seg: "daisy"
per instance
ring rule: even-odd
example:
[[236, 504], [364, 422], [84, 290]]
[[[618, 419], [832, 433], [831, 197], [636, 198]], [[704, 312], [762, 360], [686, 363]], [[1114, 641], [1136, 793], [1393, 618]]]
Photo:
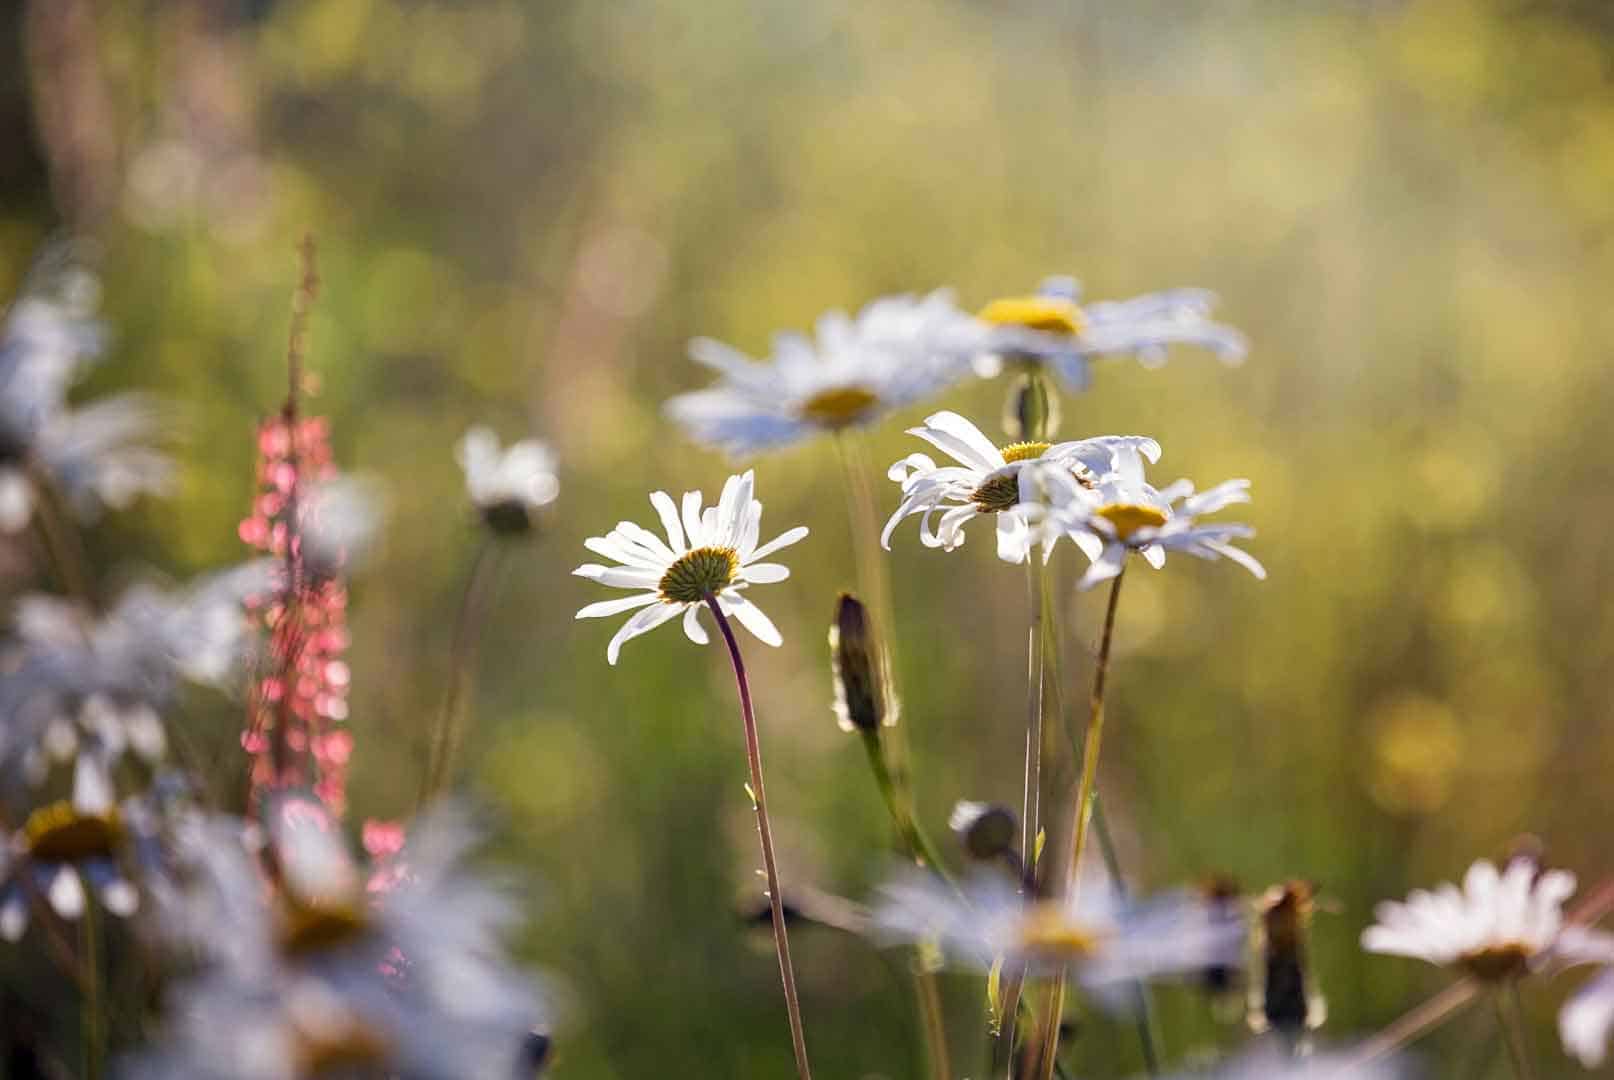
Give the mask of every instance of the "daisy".
[[1195, 974], [1213, 965], [1238, 965], [1242, 960], [1246, 930], [1241, 919], [1225, 917], [1186, 894], [1168, 895], [1142, 902], [1121, 901], [1107, 891], [1089, 890], [1074, 901], [1025, 898], [1009, 879], [981, 874], [956, 888], [931, 874], [913, 873], [882, 886], [871, 923], [876, 938], [887, 944], [925, 944], [938, 948], [945, 962], [970, 970], [989, 971], [1000, 961], [1025, 965], [1032, 974], [1047, 975], [1067, 968], [1088, 990], [1102, 993], [1142, 979]]
[[1171, 1074], [1170, 1080], [1396, 1080], [1407, 1076], [1408, 1072], [1403, 1064], [1393, 1059], [1359, 1064], [1348, 1052], [1308, 1053], [1298, 1058], [1276, 1047], [1269, 1046], [1243, 1055], [1209, 1072], [1196, 1071]]
[[468, 496], [486, 524], [497, 534], [523, 534], [532, 528], [538, 510], [554, 501], [559, 492], [555, 455], [545, 443], [534, 439], [521, 440], [501, 449], [497, 435], [489, 428], [477, 424], [467, 431], [456, 447], [456, 458], [464, 471]]
[[161, 1047], [137, 1065], [132, 1075], [217, 1080], [302, 1080], [313, 1075], [402, 1076], [424, 1080], [511, 1076], [526, 1054], [529, 1034], [545, 1010], [544, 996], [534, 981], [510, 967], [501, 942], [520, 922], [520, 906], [510, 889], [487, 885], [464, 867], [476, 835], [461, 812], [437, 809], [410, 830], [407, 879], [381, 897], [370, 897], [334, 818], [309, 799], [288, 798], [272, 805], [266, 853], [278, 870], [278, 890], [266, 889], [259, 856], [243, 823], [226, 818], [194, 819], [178, 837], [176, 874], [155, 896], [170, 942], [202, 958], [204, 969], [178, 987], [170, 1004], [171, 1031]]
[[667, 403], [667, 412], [695, 441], [720, 448], [737, 458], [801, 441], [816, 435], [871, 424], [895, 409], [933, 393], [968, 373], [970, 357], [985, 347], [991, 329], [957, 308], [948, 292], [939, 290], [922, 298], [906, 295], [883, 298], [869, 304], [854, 318], [835, 310], [818, 319], [816, 339], [796, 333], [777, 334], [771, 358], [760, 363], [721, 342], [699, 337], [689, 345], [693, 359], [720, 374], [714, 387], [676, 396]]
[[1070, 497], [1039, 520], [1039, 535], [1045, 538], [1062, 533], [1069, 536], [1092, 562], [1077, 587], [1086, 589], [1121, 574], [1127, 554], [1137, 551], [1152, 568], [1163, 567], [1167, 551], [1178, 551], [1204, 559], [1229, 558], [1261, 580], [1267, 575], [1261, 563], [1229, 541], [1253, 536], [1255, 531], [1246, 525], [1227, 523], [1200, 524], [1197, 519], [1230, 505], [1249, 501], [1247, 479], [1231, 480], [1198, 494], [1190, 481], [1181, 480], [1158, 490], [1145, 481], [1143, 463], [1137, 453], [1115, 454], [1115, 468], [1089, 486], [1062, 489]]
[[[1109, 436], [1064, 443], [1022, 442], [998, 448], [974, 424], [957, 414], [946, 410], [929, 416], [923, 425], [907, 431], [944, 452], [958, 464], [938, 466], [929, 455], [915, 452], [892, 466], [887, 475], [902, 486], [902, 501], [887, 522], [880, 541], [890, 551], [890, 538], [898, 523], [910, 515], [921, 514], [920, 539], [925, 546], [952, 550], [964, 543], [963, 527], [977, 516], [996, 515], [999, 557], [1010, 562], [1023, 562], [1035, 539], [1043, 543], [1045, 559], [1058, 532], [1032, 535], [1031, 520], [1041, 520], [1045, 498], [1075, 498], [1070, 491], [1109, 473], [1119, 459], [1142, 455], [1154, 461], [1161, 451], [1155, 440], [1138, 436]], [[933, 530], [932, 518], [939, 513], [940, 519]]]
[[1555, 963], [1595, 962], [1606, 956], [1606, 946], [1600, 946], [1600, 937], [1566, 925], [1562, 905], [1577, 887], [1574, 875], [1564, 870], [1542, 870], [1530, 859], [1512, 859], [1501, 872], [1486, 859], [1474, 863], [1465, 874], [1462, 889], [1447, 883], [1434, 892], [1414, 890], [1404, 902], [1382, 902], [1375, 910], [1377, 923], [1363, 932], [1360, 943], [1369, 952], [1412, 957], [1440, 966], [1455, 967], [1476, 978], [1494, 982], [1517, 977]]
[[1046, 278], [1036, 294], [995, 300], [982, 309], [977, 318], [995, 328], [988, 350], [976, 360], [977, 373], [988, 378], [1001, 372], [1004, 360], [1052, 368], [1069, 392], [1085, 391], [1090, 382], [1090, 364], [1094, 358], [1115, 355], [1135, 355], [1147, 368], [1162, 366], [1172, 345], [1191, 345], [1209, 349], [1228, 365], [1240, 363], [1248, 352], [1245, 338], [1238, 331], [1208, 319], [1216, 300], [1213, 293], [1198, 289], [1176, 289], [1129, 299], [1080, 305], [1080, 287], [1072, 277]]
[[586, 548], [623, 565], [584, 564], [573, 573], [611, 587], [636, 590], [636, 595], [587, 605], [577, 613], [577, 619], [602, 617], [642, 608], [620, 628], [607, 647], [608, 662], [614, 666], [624, 643], [681, 614], [687, 638], [700, 645], [709, 641], [698, 614], [713, 597], [724, 615], [734, 617], [762, 642], [778, 647], [783, 641], [772, 621], [742, 594], [749, 585], [780, 582], [789, 577], [788, 567], [759, 560], [808, 536], [807, 526], [793, 527], [766, 544], [758, 545], [762, 504], [753, 498], [754, 472], [750, 470], [727, 479], [717, 505], [703, 509], [700, 491], [685, 492], [678, 506], [666, 492], [654, 492], [649, 497], [666, 533], [666, 542], [649, 530], [625, 520], [605, 536], [585, 540]]

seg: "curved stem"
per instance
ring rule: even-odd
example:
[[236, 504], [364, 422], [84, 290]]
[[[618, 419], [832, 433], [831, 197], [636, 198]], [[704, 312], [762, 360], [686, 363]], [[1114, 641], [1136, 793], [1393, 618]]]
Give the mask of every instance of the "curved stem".
[[488, 605], [499, 564], [497, 543], [493, 535], [486, 535], [477, 550], [456, 618], [451, 648], [447, 689], [441, 713], [432, 732], [427, 767], [424, 774], [420, 800], [422, 806], [441, 794], [452, 782], [454, 762], [464, 737], [463, 710]]
[[93, 897], [86, 900], [81, 919], [81, 945], [85, 978], [81, 1003], [82, 1016], [81, 1027], [82, 1074], [86, 1080], [97, 1080], [101, 1075], [105, 1052], [101, 996], [100, 949], [97, 917]]
[[[1106, 683], [1117, 608], [1125, 570], [1113, 578], [1095, 669], [1088, 724], [1083, 750], [1081, 779], [1071, 811], [1071, 849], [1069, 862], [1065, 869], [1065, 903], [1070, 903], [1076, 896], [1078, 870], [1085, 846], [1096, 787], [1097, 767], [1102, 744]], [[1042, 1055], [1040, 1075], [1046, 1080], [1053, 1076], [1057, 1058], [1060, 1020], [1063, 1010], [1066, 974], [1063, 968], [1055, 978], [1040, 1046]]]
[[740, 697], [750, 776], [750, 788], [764, 862], [769, 897], [772, 929], [789, 1020], [796, 1065], [800, 1080], [810, 1080], [810, 1072], [784, 913], [763, 782], [760, 745], [744, 662], [732, 629], [715, 596], [707, 593], [705, 600], [728, 647]]

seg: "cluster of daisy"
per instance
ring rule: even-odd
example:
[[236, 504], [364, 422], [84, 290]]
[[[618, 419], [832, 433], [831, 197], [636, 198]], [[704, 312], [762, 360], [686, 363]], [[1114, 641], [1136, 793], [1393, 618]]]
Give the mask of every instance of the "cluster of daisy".
[[[348, 729], [348, 579], [371, 534], [378, 500], [367, 484], [338, 476], [324, 420], [299, 416], [296, 363], [287, 405], [258, 429], [257, 494], [239, 530], [251, 560], [179, 585], [134, 584], [106, 603], [76, 530], [97, 511], [167, 487], [168, 459], [142, 443], [158, 411], [134, 398], [70, 407], [64, 397], [105, 337], [92, 319], [95, 279], [76, 264], [52, 255], [4, 318], [0, 352], [0, 532], [32, 529], [63, 595], [12, 591], [9, 636], [0, 640], [0, 941], [39, 945], [82, 992], [83, 1076], [99, 1076], [116, 1053], [121, 1076], [302, 1080], [333, 1075], [436, 1078], [535, 1076], [549, 1057], [550, 994], [509, 962], [504, 944], [520, 920], [514, 890], [467, 866], [481, 831], [453, 800], [426, 807], [412, 823], [365, 822], [364, 858], [355, 855], [342, 823], [353, 738]], [[472, 504], [497, 534], [526, 531], [557, 491], [552, 459], [539, 443], [519, 443], [505, 452], [480, 428], [467, 436], [462, 453]], [[137, 964], [147, 985], [166, 975], [163, 1038], [132, 1055], [106, 1044], [106, 970]], [[240, 765], [207, 760], [187, 686], [246, 692], [249, 717]], [[8, 1045], [8, 1070], [65, 1076], [64, 1068]], [[313, 298], [311, 251], [297, 311]], [[134, 920], [134, 936], [101, 917]]]

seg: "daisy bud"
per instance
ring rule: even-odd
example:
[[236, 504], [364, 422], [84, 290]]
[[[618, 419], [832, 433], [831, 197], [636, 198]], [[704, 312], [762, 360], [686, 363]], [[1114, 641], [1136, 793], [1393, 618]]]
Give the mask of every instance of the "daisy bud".
[[886, 718], [884, 690], [879, 661], [879, 649], [870, 617], [864, 605], [850, 594], [842, 593], [838, 600], [836, 614], [829, 631], [829, 639], [834, 687], [834, 709], [842, 730], [876, 733]]
[[958, 836], [969, 855], [978, 860], [991, 860], [1012, 854], [1019, 826], [1017, 815], [1008, 807], [998, 804], [961, 800], [955, 806], [949, 820], [949, 826]]
[[515, 1075], [521, 1079], [540, 1076], [551, 1059], [553, 1047], [551, 1035], [535, 1030], [528, 1033], [523, 1039], [520, 1058], [520, 1065]]
[[1271, 887], [1259, 901], [1259, 978], [1251, 991], [1250, 1027], [1258, 1033], [1273, 1030], [1291, 1039], [1299, 1039], [1322, 1024], [1326, 1014], [1324, 1002], [1315, 990], [1308, 960], [1308, 942], [1315, 892], [1312, 883], [1296, 880]]

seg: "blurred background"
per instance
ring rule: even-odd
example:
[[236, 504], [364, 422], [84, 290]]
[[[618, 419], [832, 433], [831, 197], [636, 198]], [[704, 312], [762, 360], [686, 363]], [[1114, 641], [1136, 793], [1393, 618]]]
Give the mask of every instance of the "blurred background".
[[[1148, 432], [1164, 443], [1161, 479], [1250, 477], [1265, 585], [1230, 567], [1186, 560], [1131, 577], [1121, 610], [1102, 787], [1129, 872], [1148, 888], [1229, 872], [1253, 890], [1294, 875], [1320, 883], [1314, 955], [1335, 1039], [1369, 1032], [1449, 981], [1444, 972], [1358, 951], [1374, 901], [1448, 878], [1528, 831], [1589, 886], [1611, 872], [1609, 826], [1614, 458], [1606, 442], [1614, 397], [1614, 16], [1602, 1], [1061, 3], [1044, 0], [473, 2], [40, 0], [0, 7], [0, 290], [9, 297], [41, 244], [65, 228], [94, 240], [113, 343], [92, 388], [142, 387], [170, 401], [182, 471], [176, 497], [112, 517], [89, 537], [107, 596], [135, 576], [184, 575], [243, 557], [235, 529], [253, 494], [253, 424], [278, 406], [298, 239], [317, 235], [323, 282], [309, 351], [340, 462], [386, 484], [392, 516], [353, 600], [353, 820], [412, 812], [430, 723], [442, 704], [453, 621], [480, 536], [451, 449], [471, 422], [552, 440], [562, 459], [562, 493], [539, 540], [505, 549], [472, 694], [465, 785], [499, 814], [497, 856], [530, 883], [532, 922], [520, 953], [567, 982], [557, 1077], [790, 1076], [789, 1047], [767, 931], [742, 928], [757, 860], [728, 661], [670, 629], [630, 643], [615, 670], [603, 658], [614, 623], [572, 621], [603, 590], [571, 576], [586, 537], [649, 514], [648, 490], [720, 487], [730, 463], [685, 441], [659, 413], [664, 398], [708, 381], [684, 352], [694, 334], [765, 353], [769, 334], [888, 292], [954, 287], [966, 308], [1070, 272], [1098, 299], [1187, 284], [1214, 288], [1253, 349], [1239, 370], [1184, 351], [1165, 371], [1101, 364], [1091, 393], [1064, 401], [1065, 433]], [[814, 529], [764, 603], [787, 638], [779, 651], [749, 641], [784, 877], [855, 898], [879, 880], [892, 837], [856, 740], [835, 727], [824, 639], [836, 591], [854, 580], [845, 495], [832, 444], [816, 442], [756, 460], [767, 534], [804, 521]], [[1022, 573], [995, 560], [989, 527], [951, 556], [921, 548], [909, 527], [893, 545], [901, 686], [923, 817], [937, 835], [957, 797], [1019, 802], [1026, 597]], [[921, 1059], [905, 960], [826, 929], [794, 935], [809, 1041], [823, 1077], [915, 1077]], [[1503, 1076], [1492, 1016], [1476, 1009], [1423, 1044], [1441, 1076]], [[1160, 998], [1173, 1057], [1209, 1052], [1243, 1037], [1186, 990]], [[1072, 591], [1076, 552], [1064, 548], [1068, 699], [1084, 701], [1098, 601]], [[240, 704], [196, 697], [181, 722], [226, 770], [239, 770]], [[1093, 1016], [1076, 1039], [1092, 1076], [1127, 1075], [1140, 1064], [1128, 1024]], [[951, 977], [945, 986], [957, 1060], [979, 1061], [980, 983]], [[1569, 978], [1526, 994], [1544, 1075], [1574, 1075], [1550, 1027]], [[945, 400], [996, 435], [1004, 384], [976, 383]], [[919, 447], [902, 430], [923, 404], [870, 436], [880, 465]], [[0, 955], [13, 1002], [30, 975]]]

